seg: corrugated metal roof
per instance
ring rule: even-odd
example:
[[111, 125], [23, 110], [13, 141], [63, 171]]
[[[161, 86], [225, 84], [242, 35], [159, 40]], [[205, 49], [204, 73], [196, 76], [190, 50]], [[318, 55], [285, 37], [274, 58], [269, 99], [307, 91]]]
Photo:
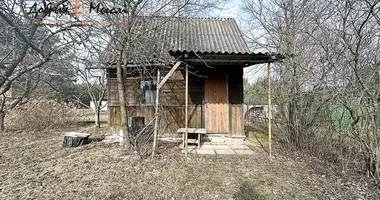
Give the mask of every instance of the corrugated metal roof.
[[[129, 23], [132, 41], [129, 53], [134, 52], [128, 56], [134, 58], [129, 62], [136, 62], [140, 59], [146, 60], [159, 58], [164, 59], [169, 57], [168, 52], [180, 52], [184, 51], [189, 52], [217, 52], [221, 54], [250, 54], [249, 49], [243, 38], [242, 34], [236, 22], [233, 18], [194, 18], [172, 17], [140, 17]], [[128, 37], [124, 27], [117, 32], [118, 37]], [[115, 54], [108, 50], [108, 61], [115, 61]], [[113, 46], [108, 49], [117, 49], [120, 45]]]
[[[250, 51], [244, 40], [236, 22], [233, 18], [178, 18], [169, 22], [175, 24], [179, 34], [175, 36], [168, 36], [173, 39], [173, 40], [168, 49], [174, 51], [182, 51], [207, 52], [240, 53], [246, 53]], [[168, 32], [173, 31], [174, 34], [176, 31], [167, 26], [166, 28]]]

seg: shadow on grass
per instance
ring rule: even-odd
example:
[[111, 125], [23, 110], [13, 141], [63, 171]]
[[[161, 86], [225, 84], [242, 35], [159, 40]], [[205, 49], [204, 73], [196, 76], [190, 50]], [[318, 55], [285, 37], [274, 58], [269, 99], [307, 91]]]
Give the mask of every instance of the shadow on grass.
[[266, 198], [261, 194], [260, 193], [255, 185], [247, 181], [243, 181], [240, 185], [238, 191], [233, 194], [233, 198], [236, 200], [265, 200]]
[[261, 133], [251, 133], [259, 144], [260, 144], [261, 148], [266, 152], [269, 153], [267, 149], [265, 148], [263, 144], [260, 140], [258, 136], [259, 134], [263, 134]]
[[267, 142], [268, 138], [268, 137], [265, 132], [262, 128], [257, 128], [250, 126], [245, 126], [246, 134], [247, 137], [250, 138], [251, 141], [259, 144], [262, 149], [268, 153], [268, 151], [266, 147], [265, 149], [264, 142]]
[[173, 149], [175, 149], [179, 146], [181, 142], [175, 141], [159, 141], [157, 150], [157, 154], [162, 154]]

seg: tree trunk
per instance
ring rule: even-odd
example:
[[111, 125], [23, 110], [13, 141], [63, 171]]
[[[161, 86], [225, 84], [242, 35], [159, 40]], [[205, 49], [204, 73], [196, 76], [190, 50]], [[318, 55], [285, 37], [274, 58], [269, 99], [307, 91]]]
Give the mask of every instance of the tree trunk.
[[366, 159], [366, 165], [367, 173], [367, 177], [372, 177], [379, 178], [379, 159], [375, 152], [370, 152], [367, 154], [369, 154], [367, 158]]
[[371, 150], [367, 153], [369, 154], [367, 160], [368, 158], [366, 165], [368, 173], [367, 174], [372, 177], [378, 178], [380, 177], [379, 168], [380, 159], [379, 154], [380, 150], [378, 146], [378, 129], [379, 125], [378, 116], [379, 106], [377, 102], [377, 98], [372, 98], [373, 104], [373, 109], [371, 115], [371, 124], [372, 128], [371, 132], [367, 132], [367, 136], [368, 138], [368, 133], [370, 135], [368, 139], [370, 143], [370, 146]]
[[299, 148], [299, 134], [297, 120], [296, 121], [297, 109], [296, 104], [294, 99], [291, 99], [288, 106], [288, 128], [289, 142]]
[[4, 111], [0, 111], [0, 130], [2, 133], [5, 129], [5, 112]]
[[95, 113], [95, 126], [96, 128], [100, 128], [100, 108], [96, 108]]
[[116, 68], [117, 72], [117, 80], [119, 99], [120, 108], [121, 126], [121, 131], [123, 135], [123, 139], [122, 144], [127, 148], [131, 147], [130, 146], [130, 140], [127, 127], [127, 117], [126, 106], [124, 85], [123, 74], [122, 66], [123, 48], [121, 51], [118, 59]]

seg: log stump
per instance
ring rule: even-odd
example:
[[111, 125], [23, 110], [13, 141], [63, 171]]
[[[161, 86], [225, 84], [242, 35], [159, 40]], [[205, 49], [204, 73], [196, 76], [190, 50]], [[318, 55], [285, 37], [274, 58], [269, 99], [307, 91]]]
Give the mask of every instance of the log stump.
[[63, 147], [76, 147], [90, 143], [89, 142], [89, 138], [90, 134], [85, 133], [73, 132], [69, 132], [64, 134]]

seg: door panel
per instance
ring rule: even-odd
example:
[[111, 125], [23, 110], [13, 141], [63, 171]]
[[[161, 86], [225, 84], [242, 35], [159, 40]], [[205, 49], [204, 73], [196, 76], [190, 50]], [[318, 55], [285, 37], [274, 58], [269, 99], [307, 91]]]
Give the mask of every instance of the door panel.
[[205, 107], [206, 129], [207, 133], [229, 133], [229, 123], [228, 96], [227, 77], [224, 73], [219, 75], [215, 75], [209, 76], [205, 79]]

